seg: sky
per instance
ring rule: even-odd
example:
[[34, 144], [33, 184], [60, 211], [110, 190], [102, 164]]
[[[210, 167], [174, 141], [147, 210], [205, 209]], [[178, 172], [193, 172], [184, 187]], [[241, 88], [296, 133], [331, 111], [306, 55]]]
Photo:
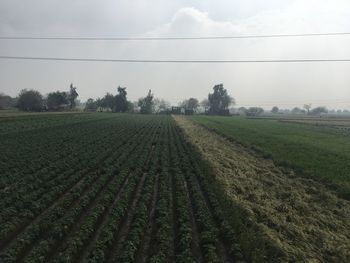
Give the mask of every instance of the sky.
[[[350, 32], [350, 1], [346, 0], [240, 0], [176, 0], [26, 0], [0, 0], [0, 36], [63, 37], [178, 37], [283, 34]], [[284, 108], [300, 107], [304, 104], [311, 103], [312, 107], [325, 106], [331, 109], [350, 109], [350, 62], [242, 64], [162, 64], [38, 61], [0, 60], [0, 92], [13, 96], [17, 95], [21, 89], [35, 89], [44, 94], [58, 90], [68, 90], [71, 82], [76, 86], [81, 100], [102, 97], [106, 92], [115, 93], [118, 85], [127, 87], [128, 99], [135, 100], [146, 95], [149, 89], [158, 97], [169, 101], [175, 105], [181, 100], [191, 97], [205, 99], [215, 84], [221, 83], [236, 100], [237, 106], [260, 106], [268, 109], [275, 105]], [[228, 60], [317, 59], [350, 59], [350, 35], [342, 36], [331, 36], [255, 39], [163, 41], [86, 41], [0, 40], [0, 56], [28, 56], [119, 59]]]

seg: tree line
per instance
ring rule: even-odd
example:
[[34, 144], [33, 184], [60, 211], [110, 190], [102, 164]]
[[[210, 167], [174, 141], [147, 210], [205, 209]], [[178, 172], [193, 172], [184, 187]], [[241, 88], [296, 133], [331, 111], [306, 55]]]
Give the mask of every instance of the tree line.
[[31, 89], [31, 90], [24, 89], [20, 91], [19, 95], [15, 98], [2, 94], [0, 94], [0, 109], [4, 109], [17, 108], [22, 111], [33, 112], [47, 111], [51, 111], [74, 110], [76, 107], [76, 102], [78, 94], [75, 87], [71, 83], [69, 90], [65, 92], [57, 91], [47, 94], [47, 96], [43, 96], [39, 91]]
[[[230, 112], [230, 106], [235, 105], [235, 99], [228, 93], [223, 84], [219, 84], [214, 86], [212, 90], [204, 100], [200, 101], [196, 98], [191, 97], [180, 102], [176, 106], [172, 106], [167, 100], [156, 98], [151, 90], [143, 97], [134, 102], [127, 99], [127, 88], [118, 86], [115, 94], [107, 93], [101, 98], [94, 99], [90, 98], [83, 104], [79, 104], [79, 109], [91, 112], [101, 111], [120, 112], [135, 112], [143, 114], [185, 114], [189, 115], [197, 113], [201, 113], [211, 115], [229, 115], [234, 114], [250, 116], [257, 116], [264, 113], [264, 109], [260, 107], [248, 107], [250, 108], [241, 107]], [[5, 109], [17, 108], [22, 111], [55, 111], [76, 110], [78, 94], [77, 89], [71, 84], [68, 91], [59, 91], [51, 92], [44, 96], [38, 91], [23, 89], [15, 99], [0, 92], [0, 110]], [[269, 111], [273, 114], [282, 114], [286, 113], [299, 114], [318, 115], [329, 112], [326, 107], [318, 107], [312, 108], [310, 104], [305, 104], [302, 108], [296, 107], [291, 110], [282, 110], [275, 106]], [[339, 113], [339, 111], [330, 111], [330, 113]], [[348, 113], [348, 111], [344, 111], [340, 113]]]
[[276, 106], [272, 106], [271, 113], [276, 114], [281, 114], [306, 115], [313, 115], [315, 116], [325, 114], [349, 114], [349, 110], [346, 109], [342, 110], [328, 110], [327, 107], [323, 106], [319, 106], [312, 108], [311, 104], [304, 104], [302, 108], [298, 107], [295, 107], [290, 110], [288, 109], [278, 109], [280, 108]]
[[193, 114], [198, 112], [199, 107], [203, 108], [205, 113], [215, 115], [229, 115], [229, 106], [233, 104], [235, 100], [229, 95], [226, 89], [224, 89], [223, 84], [213, 86], [213, 92], [208, 94], [208, 98], [200, 102], [195, 98], [186, 99], [180, 102], [178, 106], [171, 106], [170, 103], [163, 99], [156, 98], [150, 89], [146, 96], [140, 98], [137, 102], [132, 102], [127, 99], [127, 93], [126, 88], [118, 87], [117, 92], [119, 93], [115, 95], [108, 93], [103, 97], [95, 100], [93, 98], [89, 98], [86, 103], [85, 108], [86, 111], [101, 111], [124, 112], [138, 112], [142, 114], [153, 114], [151, 113], [160, 114]]

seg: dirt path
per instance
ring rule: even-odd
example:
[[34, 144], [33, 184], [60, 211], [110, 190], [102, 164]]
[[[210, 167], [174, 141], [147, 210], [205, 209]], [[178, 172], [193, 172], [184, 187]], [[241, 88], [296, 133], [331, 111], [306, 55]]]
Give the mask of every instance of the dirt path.
[[204, 157], [213, 167], [217, 178], [225, 185], [226, 194], [236, 202], [240, 203], [249, 213], [251, 219], [260, 225], [266, 235], [277, 243], [288, 255], [292, 261], [297, 260], [309, 262], [347, 262], [350, 257], [350, 202], [341, 199], [322, 185], [311, 180], [300, 178], [291, 171], [286, 171], [275, 166], [273, 162], [260, 157], [239, 145], [235, 144], [212, 132], [195, 124], [183, 117], [175, 116], [175, 120], [184, 131], [189, 140], [194, 144]]

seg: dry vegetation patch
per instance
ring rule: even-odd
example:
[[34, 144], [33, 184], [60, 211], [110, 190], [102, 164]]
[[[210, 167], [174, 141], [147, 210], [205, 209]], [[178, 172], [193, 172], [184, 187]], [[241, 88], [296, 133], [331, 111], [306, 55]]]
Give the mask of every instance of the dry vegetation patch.
[[225, 191], [230, 198], [245, 208], [253, 221], [257, 223], [268, 237], [276, 242], [281, 249], [286, 252], [291, 261], [324, 262], [348, 262], [350, 255], [350, 202], [342, 199], [319, 183], [298, 176], [292, 172], [278, 167], [270, 160], [265, 159], [237, 144], [232, 143], [220, 136], [182, 117], [175, 116], [175, 120], [184, 131], [188, 138], [198, 149], [204, 157], [213, 167], [217, 178], [225, 187]]

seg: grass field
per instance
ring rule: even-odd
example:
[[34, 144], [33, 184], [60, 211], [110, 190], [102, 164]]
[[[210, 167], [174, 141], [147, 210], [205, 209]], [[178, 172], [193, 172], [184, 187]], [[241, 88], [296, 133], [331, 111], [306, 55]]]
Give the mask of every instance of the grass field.
[[[220, 186], [214, 179], [207, 165], [192, 147], [185, 141], [181, 131], [170, 116], [154, 116], [103, 114], [67, 114], [63, 115], [41, 115], [9, 117], [0, 120], [0, 143], [2, 153], [0, 157], [0, 262], [202, 262], [231, 262], [239, 260], [264, 261], [270, 252], [278, 259], [279, 251], [270, 249], [267, 241], [259, 241], [259, 237], [245, 220], [243, 213], [231, 203], [226, 202]], [[250, 244], [249, 251], [242, 253], [240, 243]]]
[[350, 138], [348, 133], [343, 130], [344, 123], [350, 124], [347, 120], [342, 120], [342, 127], [339, 129], [339, 120], [332, 126], [332, 120], [328, 120], [326, 124], [319, 125], [320, 120], [316, 119], [304, 120], [287, 120], [280, 119], [276, 120], [272, 119], [250, 119], [238, 117], [221, 117], [195, 116], [190, 119], [206, 126], [233, 140], [260, 152], [267, 158], [271, 158], [279, 165], [291, 167], [299, 174], [325, 183], [336, 189], [345, 198], [350, 199]]

